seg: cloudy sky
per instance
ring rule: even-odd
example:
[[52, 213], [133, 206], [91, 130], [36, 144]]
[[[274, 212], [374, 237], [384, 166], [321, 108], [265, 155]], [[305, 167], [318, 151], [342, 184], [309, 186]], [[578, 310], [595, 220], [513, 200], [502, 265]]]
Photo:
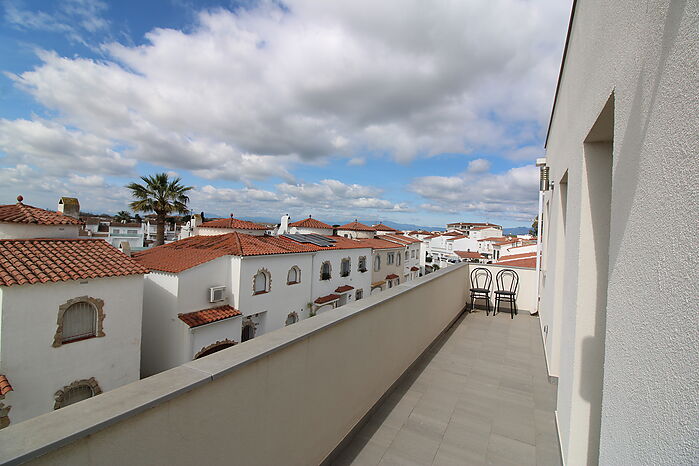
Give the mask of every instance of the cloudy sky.
[[275, 218], [286, 212], [296, 219], [310, 214], [329, 221], [359, 217], [436, 226], [455, 220], [492, 221], [508, 226], [529, 225], [536, 213], [537, 172], [532, 162], [541, 153], [559, 67], [571, 1], [555, 0], [482, 0], [460, 1], [382, 0], [324, 1], [312, 0], [219, 2], [180, 0], [134, 1], [66, 0], [56, 1], [0, 0], [0, 203], [11, 203], [20, 192], [29, 204], [53, 208], [59, 195], [78, 195], [85, 211], [114, 212], [126, 208], [130, 196], [123, 186], [139, 176], [164, 171], [178, 175], [193, 188], [190, 204], [195, 211]]

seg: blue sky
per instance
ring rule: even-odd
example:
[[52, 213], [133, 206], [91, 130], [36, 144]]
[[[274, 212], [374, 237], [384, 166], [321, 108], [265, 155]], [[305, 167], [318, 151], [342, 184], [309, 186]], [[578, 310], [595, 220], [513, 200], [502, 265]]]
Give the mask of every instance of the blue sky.
[[436, 227], [456, 220], [488, 220], [508, 226], [529, 225], [536, 212], [537, 186], [534, 158], [541, 156], [570, 5], [559, 1], [488, 0], [447, 4], [403, 1], [320, 2], [309, 0], [281, 2], [100, 1], [92, 0], [33, 1], [0, 0], [0, 203], [11, 203], [20, 192], [33, 205], [52, 207], [58, 195], [78, 195], [85, 210], [113, 212], [126, 208], [130, 196], [123, 186], [138, 176], [167, 170], [192, 187], [191, 206], [196, 211], [273, 218], [289, 212], [294, 219], [311, 214], [320, 219], [376, 218]]

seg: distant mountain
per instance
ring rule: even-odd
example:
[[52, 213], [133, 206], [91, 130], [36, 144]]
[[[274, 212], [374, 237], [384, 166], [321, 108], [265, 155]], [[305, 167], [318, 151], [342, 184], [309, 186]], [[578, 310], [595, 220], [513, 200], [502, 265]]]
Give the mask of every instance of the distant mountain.
[[524, 235], [529, 234], [530, 227], [514, 227], [512, 228], [503, 228], [503, 234], [506, 235]]

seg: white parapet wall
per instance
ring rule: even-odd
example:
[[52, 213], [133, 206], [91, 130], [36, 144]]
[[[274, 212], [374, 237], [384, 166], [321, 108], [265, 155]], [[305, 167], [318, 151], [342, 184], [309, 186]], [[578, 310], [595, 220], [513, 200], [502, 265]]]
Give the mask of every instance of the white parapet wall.
[[419, 356], [463, 310], [467, 299], [469, 263], [450, 267], [230, 348], [45, 415], [0, 430], [0, 464], [31, 462], [35, 464], [157, 464], [180, 465], [224, 463], [304, 465], [321, 463], [333, 451]]

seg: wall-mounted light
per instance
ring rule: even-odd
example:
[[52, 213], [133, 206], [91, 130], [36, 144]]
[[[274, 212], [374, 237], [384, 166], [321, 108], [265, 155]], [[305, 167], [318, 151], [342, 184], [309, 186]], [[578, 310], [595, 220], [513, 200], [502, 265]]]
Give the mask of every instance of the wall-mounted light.
[[547, 191], [553, 188], [552, 182], [551, 184], [550, 179], [550, 168], [546, 164], [546, 158], [538, 158], [536, 162], [536, 166], [540, 168], [540, 184], [539, 191]]

